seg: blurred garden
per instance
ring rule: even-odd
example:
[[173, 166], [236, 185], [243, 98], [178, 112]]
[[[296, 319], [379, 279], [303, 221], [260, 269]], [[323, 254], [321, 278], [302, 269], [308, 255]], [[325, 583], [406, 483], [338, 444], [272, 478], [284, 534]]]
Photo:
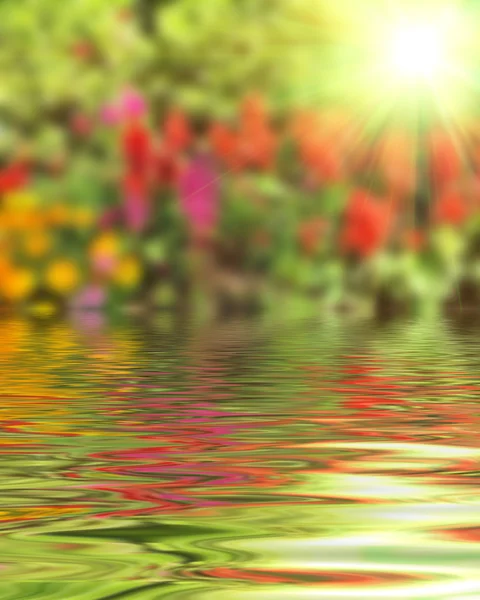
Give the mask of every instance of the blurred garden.
[[[411, 29], [406, 43], [400, 35], [390, 55], [379, 46], [393, 18], [378, 0], [362, 11], [349, 0], [336, 7], [321, 0], [85, 0], [4, 0], [0, 8], [0, 303], [7, 308], [41, 316], [69, 308], [144, 307], [155, 309], [204, 304], [221, 311], [267, 309], [292, 297], [304, 299], [320, 309], [344, 310], [366, 305], [380, 312], [476, 307], [480, 298], [480, 124], [476, 75], [477, 42], [467, 27], [479, 16], [469, 3], [439, 2], [445, 9], [439, 28], [422, 29], [416, 55]], [[437, 34], [442, 23], [455, 24], [448, 53]]]

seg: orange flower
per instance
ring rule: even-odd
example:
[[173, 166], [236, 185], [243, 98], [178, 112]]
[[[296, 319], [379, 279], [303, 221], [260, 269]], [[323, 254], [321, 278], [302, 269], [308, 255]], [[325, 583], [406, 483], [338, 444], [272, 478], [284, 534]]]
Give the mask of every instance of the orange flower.
[[320, 138], [310, 138], [305, 140], [301, 144], [300, 153], [303, 161], [319, 182], [332, 182], [337, 180], [341, 177], [342, 167], [340, 157], [338, 151], [332, 143]]
[[275, 135], [267, 126], [253, 133], [246, 130], [242, 131], [238, 139], [238, 151], [236, 160], [239, 167], [252, 167], [267, 170], [273, 167], [275, 162], [277, 143]]
[[380, 150], [379, 162], [385, 181], [391, 190], [399, 193], [403, 195], [413, 192], [416, 184], [416, 172], [414, 156], [415, 151], [414, 144], [414, 140], [410, 138], [402, 132], [390, 132], [382, 142]]
[[7, 270], [2, 279], [0, 288], [3, 296], [10, 302], [19, 302], [25, 300], [30, 295], [34, 288], [35, 284], [35, 279], [33, 273], [28, 269], [11, 267], [13, 268]]
[[24, 245], [25, 251], [29, 257], [34, 258], [39, 258], [43, 256], [47, 253], [51, 246], [51, 240], [46, 232], [39, 230], [41, 231], [32, 231], [24, 241]]
[[209, 134], [210, 143], [215, 156], [223, 160], [228, 163], [235, 159], [235, 155], [237, 150], [238, 140], [237, 134], [221, 123], [215, 123], [211, 128]]
[[267, 115], [266, 104], [262, 96], [257, 93], [247, 95], [242, 104], [241, 113], [242, 128], [251, 130], [255, 130], [265, 125], [267, 121]]
[[298, 144], [319, 130], [319, 115], [312, 111], [301, 111], [294, 116], [291, 125], [291, 132]]
[[4, 280], [8, 275], [12, 269], [10, 261], [4, 256], [5, 255], [0, 254], [0, 281]]
[[469, 215], [469, 211], [464, 198], [461, 194], [454, 192], [445, 192], [439, 197], [434, 210], [435, 221], [440, 224], [447, 224], [459, 226], [465, 222]]
[[[241, 110], [241, 118], [240, 131], [235, 143], [236, 147], [236, 167], [239, 168], [251, 167], [265, 170], [273, 168], [276, 156], [277, 142], [276, 136], [269, 123], [268, 117], [264, 101], [259, 95], [250, 95], [244, 101]], [[234, 143], [232, 139], [229, 143]]]

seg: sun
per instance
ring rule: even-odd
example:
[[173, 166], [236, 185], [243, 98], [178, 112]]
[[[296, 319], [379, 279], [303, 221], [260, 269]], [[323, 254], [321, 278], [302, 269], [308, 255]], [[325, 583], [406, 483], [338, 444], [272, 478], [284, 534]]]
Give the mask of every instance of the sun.
[[442, 28], [438, 25], [426, 22], [427, 23], [411, 23], [403, 24], [394, 29], [389, 45], [389, 63], [394, 75], [403, 79], [435, 81], [445, 73], [448, 63], [448, 41]]

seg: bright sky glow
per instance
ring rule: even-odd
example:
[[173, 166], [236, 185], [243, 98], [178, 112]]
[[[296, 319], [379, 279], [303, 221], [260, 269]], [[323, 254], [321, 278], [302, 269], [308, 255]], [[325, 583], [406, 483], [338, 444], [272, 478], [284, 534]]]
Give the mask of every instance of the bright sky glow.
[[293, 4], [318, 4], [318, 21], [314, 19], [316, 11], [306, 11], [302, 22], [306, 36], [318, 36], [319, 31], [328, 31], [328, 43], [321, 42], [317, 47], [306, 44], [304, 49], [299, 45], [297, 96], [302, 103], [311, 99], [320, 103], [347, 106], [365, 119], [365, 136], [371, 135], [389, 121], [395, 121], [397, 127], [407, 126], [416, 131], [419, 123], [442, 122], [458, 132], [471, 116], [478, 113], [480, 54], [480, 40], [477, 29], [480, 18], [480, 2], [462, 2], [455, 0], [345, 0], [338, 2], [327, 0], [291, 0]]
[[442, 76], [447, 64], [447, 41], [441, 27], [427, 23], [414, 23], [402, 25], [394, 30], [391, 42], [390, 55], [391, 66], [397, 76], [408, 79], [424, 79], [433, 80]]

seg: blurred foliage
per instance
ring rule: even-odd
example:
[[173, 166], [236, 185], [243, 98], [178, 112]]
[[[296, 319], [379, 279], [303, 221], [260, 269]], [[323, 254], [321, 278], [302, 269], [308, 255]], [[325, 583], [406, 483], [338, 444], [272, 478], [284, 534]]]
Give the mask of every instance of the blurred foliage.
[[16, 127], [39, 134], [39, 147], [59, 147], [65, 142], [62, 130], [57, 127], [77, 111], [91, 113], [127, 83], [138, 84], [150, 99], [156, 116], [167, 103], [179, 104], [192, 113], [206, 111], [229, 117], [240, 95], [251, 88], [263, 90], [279, 101], [294, 71], [290, 66], [298, 57], [299, 33], [302, 29], [302, 1], [279, 0], [209, 0], [203, 3], [196, 0], [140, 0], [135, 3], [124, 0], [77, 0], [70, 2], [51, 0], [4, 0], [1, 7], [0, 32], [0, 67], [2, 71], [2, 85], [0, 89], [0, 117], [2, 121], [2, 146], [10, 144]]

